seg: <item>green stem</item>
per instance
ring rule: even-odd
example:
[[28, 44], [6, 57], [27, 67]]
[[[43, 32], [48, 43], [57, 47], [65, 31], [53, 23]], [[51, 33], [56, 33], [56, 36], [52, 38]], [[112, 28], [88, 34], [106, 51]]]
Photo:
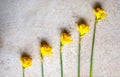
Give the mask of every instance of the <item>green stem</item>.
[[92, 75], [93, 69], [93, 61], [94, 49], [95, 38], [96, 32], [96, 25], [98, 22], [97, 18], [96, 20], [95, 18], [94, 29], [93, 35], [92, 44], [91, 56], [90, 63], [90, 77], [94, 76]]
[[78, 53], [78, 77], [80, 77], [80, 57], [81, 45], [81, 38], [79, 33], [79, 40]]
[[24, 75], [25, 67], [22, 66], [22, 71], [23, 77], [24, 77], [25, 73]]
[[61, 72], [61, 77], [63, 77], [63, 65], [62, 60], [63, 62], [62, 57], [62, 44], [60, 42], [60, 60]]
[[42, 77], [44, 77], [44, 66], [43, 61], [44, 59], [42, 55], [41, 56], [41, 60], [42, 58], [41, 63], [41, 67]]

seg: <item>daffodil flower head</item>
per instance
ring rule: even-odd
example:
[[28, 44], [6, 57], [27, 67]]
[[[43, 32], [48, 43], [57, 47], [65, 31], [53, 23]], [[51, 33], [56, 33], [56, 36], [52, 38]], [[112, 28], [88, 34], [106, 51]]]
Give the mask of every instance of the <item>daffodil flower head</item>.
[[80, 32], [80, 36], [82, 36], [89, 32], [90, 31], [90, 27], [88, 25], [84, 24], [79, 24], [81, 25], [76, 24], [76, 26], [79, 32]]
[[29, 55], [23, 54], [20, 59], [20, 62], [24, 68], [28, 67], [32, 65], [32, 59]]
[[52, 47], [44, 41], [45, 42], [41, 43], [40, 49], [41, 53], [41, 55], [42, 57], [50, 55], [54, 52], [52, 52]]
[[93, 10], [93, 11], [95, 15], [97, 20], [99, 20], [104, 19], [107, 15], [105, 12], [105, 10], [101, 8], [97, 8]]
[[60, 39], [62, 46], [71, 42], [72, 42], [72, 38], [70, 34], [67, 32], [62, 32], [60, 36]]

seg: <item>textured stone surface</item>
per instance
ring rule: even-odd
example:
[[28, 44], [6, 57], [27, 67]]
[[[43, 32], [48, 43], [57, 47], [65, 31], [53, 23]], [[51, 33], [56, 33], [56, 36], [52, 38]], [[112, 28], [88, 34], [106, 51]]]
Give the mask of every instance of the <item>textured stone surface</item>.
[[89, 25], [90, 25], [91, 31], [87, 34], [84, 37], [82, 41], [81, 58], [81, 77], [89, 77], [89, 68], [91, 49], [92, 38], [94, 19], [94, 15], [92, 11], [93, 10], [93, 6], [96, 2], [100, 2], [102, 6], [106, 11], [108, 13], [108, 17], [104, 20], [100, 21], [97, 26], [96, 39], [95, 43], [94, 64], [93, 73], [93, 77], [120, 77], [120, 33], [120, 0], [0, 0], [0, 77], [22, 77], [22, 71], [21, 66], [19, 62], [19, 58], [20, 58], [22, 52], [25, 52], [31, 55], [33, 59], [33, 66], [30, 67], [26, 69], [25, 73], [25, 77], [41, 77], [41, 69], [39, 53], [39, 41], [42, 39], [46, 39], [48, 42], [53, 48], [53, 50], [54, 54], [45, 58], [45, 77], [60, 77], [59, 52], [59, 37], [61, 30], [61, 28], [66, 28], [70, 33], [71, 34], [74, 41], [63, 48], [63, 55], [64, 77], [77, 77], [77, 56], [78, 36], [78, 32], [75, 26], [75, 22], [77, 22], [80, 18], [84, 18]]

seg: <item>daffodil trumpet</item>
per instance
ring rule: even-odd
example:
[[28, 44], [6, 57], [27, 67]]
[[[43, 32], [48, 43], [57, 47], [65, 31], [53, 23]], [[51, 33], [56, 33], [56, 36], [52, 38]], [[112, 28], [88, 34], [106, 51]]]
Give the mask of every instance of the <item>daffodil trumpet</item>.
[[89, 32], [90, 29], [88, 25], [84, 24], [78, 24], [80, 25], [76, 24], [76, 26], [79, 32], [79, 38], [78, 42], [79, 40], [78, 45], [78, 77], [80, 77], [80, 57], [81, 51], [80, 53], [81, 49], [81, 41], [84, 35]]
[[93, 33], [92, 46], [91, 54], [90, 63], [90, 76], [88, 77], [93, 77], [93, 63], [94, 49], [95, 40], [96, 32], [96, 26], [99, 20], [100, 20], [104, 19], [107, 15], [104, 10], [105, 9], [99, 8], [97, 8], [93, 10], [94, 15], [95, 13], [95, 18], [94, 29]]
[[49, 45], [45, 42], [45, 41], [41, 43], [40, 49], [41, 53], [40, 51], [41, 63], [41, 69], [42, 77], [44, 77], [44, 56], [47, 56], [52, 54], [52, 47]]
[[24, 77], [25, 76], [24, 72], [25, 74], [25, 68], [30, 67], [32, 64], [32, 59], [29, 55], [23, 54], [21, 58], [20, 57], [20, 62], [22, 66], [22, 76]]
[[72, 40], [72, 38], [70, 34], [66, 32], [63, 32], [60, 36], [60, 61], [61, 73], [61, 77], [64, 77], [63, 72], [63, 64], [62, 53], [62, 49], [64, 45], [70, 43]]

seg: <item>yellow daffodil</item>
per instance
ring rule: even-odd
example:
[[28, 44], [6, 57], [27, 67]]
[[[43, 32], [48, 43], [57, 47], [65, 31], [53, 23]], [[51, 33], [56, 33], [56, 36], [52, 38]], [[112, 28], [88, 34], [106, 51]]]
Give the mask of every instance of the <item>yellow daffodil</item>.
[[62, 59], [63, 61], [62, 56], [62, 51], [63, 45], [70, 43], [72, 41], [72, 37], [71, 36], [68, 32], [64, 31], [63, 31], [60, 36], [60, 61], [61, 73], [61, 77], [63, 77], [63, 64]]
[[80, 35], [81, 36], [82, 36], [88, 32], [90, 31], [90, 29], [88, 25], [84, 24], [79, 24], [81, 25], [76, 24], [78, 31], [79, 29]]
[[90, 73], [89, 77], [93, 77], [93, 61], [94, 57], [93, 59], [94, 54], [94, 50], [95, 40], [96, 30], [96, 26], [98, 22], [98, 20], [104, 19], [107, 15], [105, 12], [105, 10], [101, 8], [97, 8], [93, 10], [94, 13], [96, 17], [95, 19], [94, 28], [93, 34], [92, 45], [91, 53], [90, 64]]
[[52, 47], [45, 41], [42, 41], [40, 47], [40, 51], [41, 63], [41, 69], [42, 77], [44, 77], [44, 56], [47, 56], [53, 53], [52, 51]]
[[60, 37], [61, 44], [63, 45], [71, 42], [72, 40], [72, 38], [70, 34], [66, 32], [63, 32]]
[[78, 49], [78, 77], [80, 77], [80, 54], [81, 52], [80, 53], [81, 49], [81, 44], [82, 36], [83, 36], [88, 32], [90, 31], [90, 27], [88, 25], [84, 24], [76, 24], [76, 26], [79, 32], [79, 36]]
[[93, 11], [95, 15], [97, 20], [104, 19], [107, 15], [105, 12], [105, 10], [101, 8], [97, 8], [93, 10]]
[[50, 46], [46, 43], [42, 44], [41, 44], [40, 48], [42, 57], [52, 54], [52, 47]]
[[32, 58], [31, 57], [27, 55], [23, 55], [20, 59], [20, 62], [24, 68], [28, 67], [32, 65]]

